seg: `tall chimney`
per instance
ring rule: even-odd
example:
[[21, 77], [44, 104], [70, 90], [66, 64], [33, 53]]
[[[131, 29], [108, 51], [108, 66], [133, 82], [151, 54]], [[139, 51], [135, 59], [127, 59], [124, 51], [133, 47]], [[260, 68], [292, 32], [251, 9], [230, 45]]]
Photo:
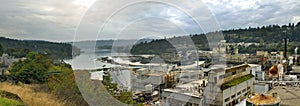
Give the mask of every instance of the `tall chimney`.
[[284, 41], [284, 58], [287, 59], [287, 38], [285, 36]]
[[287, 33], [285, 29], [284, 34], [285, 32], [284, 45], [284, 58], [286, 61], [284, 67], [284, 71], [288, 73], [289, 73], [288, 69], [288, 65], [289, 61], [288, 63], [287, 50]]

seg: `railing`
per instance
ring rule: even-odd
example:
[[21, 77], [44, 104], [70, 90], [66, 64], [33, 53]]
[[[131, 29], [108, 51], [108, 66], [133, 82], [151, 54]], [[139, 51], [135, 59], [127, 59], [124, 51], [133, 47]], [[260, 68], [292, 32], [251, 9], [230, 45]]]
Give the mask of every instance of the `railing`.
[[271, 89], [272, 88], [276, 88], [276, 86], [285, 86], [290, 85], [295, 87], [299, 87], [300, 85], [300, 81], [283, 81], [274, 80], [270, 81], [255, 81], [255, 83], [263, 83], [270, 84]]

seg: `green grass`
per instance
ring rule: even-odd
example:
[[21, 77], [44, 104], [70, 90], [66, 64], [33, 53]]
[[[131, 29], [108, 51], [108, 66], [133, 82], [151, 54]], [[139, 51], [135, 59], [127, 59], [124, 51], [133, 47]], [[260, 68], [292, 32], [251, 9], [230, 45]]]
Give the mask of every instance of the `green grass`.
[[239, 84], [254, 77], [252, 74], [248, 74], [248, 75], [243, 76], [239, 78], [237, 78], [231, 81], [221, 85], [221, 89], [224, 90], [231, 87]]
[[16, 100], [9, 99], [0, 97], [0, 106], [26, 106], [24, 104]]

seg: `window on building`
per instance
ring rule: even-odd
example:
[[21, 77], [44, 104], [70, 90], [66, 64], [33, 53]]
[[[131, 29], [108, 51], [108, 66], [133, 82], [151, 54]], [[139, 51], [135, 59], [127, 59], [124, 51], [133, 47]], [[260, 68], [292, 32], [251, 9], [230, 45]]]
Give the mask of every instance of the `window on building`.
[[233, 99], [234, 99], [236, 95], [235, 94], [230, 97]]
[[239, 95], [241, 94], [241, 91], [240, 91], [236, 94]]
[[246, 88], [242, 90], [242, 92], [246, 92]]
[[225, 102], [227, 102], [231, 99], [229, 97], [225, 99]]
[[192, 106], [192, 103], [187, 103], [183, 106]]
[[250, 90], [251, 87], [249, 86], [248, 85], [247, 90]]
[[237, 72], [235, 71], [231, 73], [233, 74], [231, 75], [235, 75]]

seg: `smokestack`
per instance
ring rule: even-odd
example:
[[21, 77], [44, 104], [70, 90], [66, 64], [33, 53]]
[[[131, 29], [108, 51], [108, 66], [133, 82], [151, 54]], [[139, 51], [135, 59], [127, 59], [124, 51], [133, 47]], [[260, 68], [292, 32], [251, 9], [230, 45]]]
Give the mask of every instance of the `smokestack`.
[[288, 63], [287, 50], [287, 33], [285, 29], [284, 34], [285, 32], [284, 45], [284, 58], [286, 61], [284, 67], [284, 71], [288, 73], [289, 73], [288, 68], [287, 69], [288, 65], [289, 61]]
[[284, 58], [287, 59], [287, 38], [285, 36], [284, 41]]
[[285, 29], [284, 31], [283, 31], [285, 35], [284, 42], [284, 59], [287, 59], [287, 33]]

